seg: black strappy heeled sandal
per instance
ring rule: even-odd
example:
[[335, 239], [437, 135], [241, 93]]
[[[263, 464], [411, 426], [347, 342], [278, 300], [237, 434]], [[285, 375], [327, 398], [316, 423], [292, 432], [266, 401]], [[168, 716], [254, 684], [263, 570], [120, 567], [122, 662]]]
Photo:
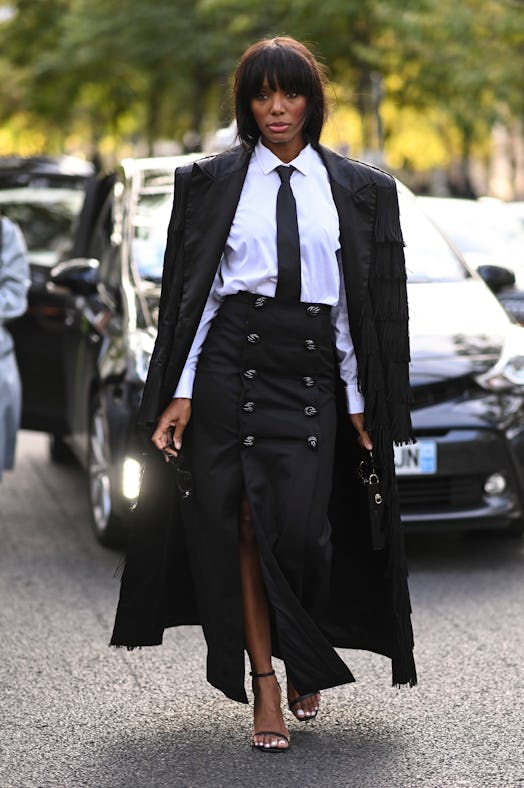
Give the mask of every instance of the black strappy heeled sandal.
[[[286, 752], [289, 748], [289, 737], [281, 732], [261, 730], [253, 733], [252, 747], [257, 750], [267, 753]], [[274, 736], [278, 739], [282, 739], [286, 741], [288, 745], [287, 747], [270, 746], [270, 747], [260, 744], [256, 744], [254, 741], [254, 737], [262, 735], [270, 735]], [[274, 670], [264, 673], [255, 673], [251, 671], [250, 674], [253, 679], [257, 679], [275, 676], [276, 675]], [[280, 687], [278, 680], [276, 684]]]
[[304, 694], [297, 697], [292, 701], [288, 703], [288, 707], [298, 721], [305, 722], [309, 722], [315, 719], [317, 715], [318, 710], [308, 716], [307, 717], [305, 712], [304, 717], [298, 717], [294, 710], [294, 707], [302, 702], [302, 701], [319, 694], [319, 692], [315, 691]]

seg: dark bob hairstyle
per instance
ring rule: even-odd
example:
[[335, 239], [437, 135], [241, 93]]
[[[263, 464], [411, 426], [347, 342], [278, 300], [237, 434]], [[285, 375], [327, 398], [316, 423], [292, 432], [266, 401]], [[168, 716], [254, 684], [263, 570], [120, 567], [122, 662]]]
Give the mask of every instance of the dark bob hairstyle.
[[325, 79], [322, 68], [313, 55], [305, 45], [290, 37], [276, 37], [255, 42], [243, 54], [236, 70], [234, 81], [234, 97], [238, 136], [243, 146], [251, 151], [261, 135], [251, 110], [251, 101], [259, 92], [266, 77], [272, 90], [276, 89], [277, 85], [284, 90], [290, 90], [306, 97], [307, 104], [304, 136], [313, 147], [317, 147], [326, 115], [326, 102], [324, 90]]

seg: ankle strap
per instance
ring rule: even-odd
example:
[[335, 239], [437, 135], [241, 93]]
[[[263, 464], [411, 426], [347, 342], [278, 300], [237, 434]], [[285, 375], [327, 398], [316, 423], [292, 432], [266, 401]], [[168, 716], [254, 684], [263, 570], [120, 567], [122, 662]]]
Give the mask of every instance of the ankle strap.
[[252, 671], [250, 671], [250, 675], [254, 678], [260, 678], [274, 676], [275, 674], [275, 670], [272, 670], [272, 671], [264, 673], [256, 673]]

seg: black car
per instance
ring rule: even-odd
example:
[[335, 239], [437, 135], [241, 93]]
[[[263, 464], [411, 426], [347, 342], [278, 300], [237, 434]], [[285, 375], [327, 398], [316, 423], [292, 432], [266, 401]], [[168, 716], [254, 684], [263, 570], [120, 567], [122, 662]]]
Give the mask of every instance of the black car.
[[52, 269], [47, 286], [48, 294], [61, 302], [64, 310], [60, 336], [62, 358], [59, 376], [63, 376], [65, 408], [53, 415], [63, 420], [62, 439], [87, 471], [92, 520], [97, 538], [104, 544], [117, 544], [122, 541], [130, 512], [129, 503], [137, 494], [139, 464], [128, 452], [135, 418], [155, 338], [163, 259], [168, 222], [173, 200], [174, 169], [198, 157], [195, 153], [173, 157], [124, 160], [117, 171], [101, 176], [89, 185], [76, 234], [76, 248], [83, 246], [84, 254], [59, 263]]
[[[399, 184], [402, 223], [406, 241], [412, 346], [413, 421], [419, 443], [395, 449], [403, 521], [407, 530], [487, 528], [520, 535], [524, 527], [524, 329], [511, 323], [504, 310], [477, 273], [456, 254], [422, 212], [410, 192]], [[173, 168], [198, 156], [174, 158], [125, 160], [118, 172], [98, 180], [83, 211], [89, 238], [84, 258], [62, 262], [52, 270], [48, 287], [66, 303], [63, 335], [63, 370], [66, 380], [66, 406], [63, 414], [68, 430], [67, 442], [87, 472], [93, 523], [98, 540], [108, 545], [120, 541], [131, 518], [130, 503], [136, 500], [141, 469], [134, 450], [134, 422], [154, 341], [166, 231], [173, 197]]]
[[66, 317], [64, 300], [55, 294], [48, 292], [46, 286], [51, 269], [61, 260], [77, 255], [84, 258], [86, 236], [78, 233], [80, 216], [84, 207], [86, 191], [95, 177], [95, 167], [90, 163], [74, 157], [0, 157], [0, 212], [19, 224], [28, 248], [31, 282], [28, 294], [28, 310], [22, 317], [10, 324], [10, 330], [14, 336], [23, 390], [22, 427], [29, 429], [45, 430], [53, 435], [52, 452], [57, 458], [65, 451], [60, 436], [69, 430], [64, 418], [66, 398], [65, 381], [63, 374], [63, 339]]
[[480, 275], [459, 257], [415, 204], [414, 198], [400, 187], [401, 218], [406, 244], [412, 361], [410, 376], [414, 394], [413, 421], [418, 441], [414, 446], [396, 448], [396, 463], [403, 523], [410, 530], [498, 529], [510, 535], [521, 536], [524, 530], [524, 328], [513, 323]]

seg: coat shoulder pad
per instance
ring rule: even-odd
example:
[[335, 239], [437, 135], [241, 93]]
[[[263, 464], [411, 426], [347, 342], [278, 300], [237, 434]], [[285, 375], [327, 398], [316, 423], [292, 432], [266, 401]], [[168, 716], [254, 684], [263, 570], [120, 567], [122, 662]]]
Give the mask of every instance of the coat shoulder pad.
[[190, 162], [180, 166], [176, 168], [175, 173], [177, 180], [186, 180], [190, 176], [194, 166], [194, 162]]
[[395, 181], [393, 177], [387, 173], [374, 166], [342, 155], [330, 149], [323, 146], [319, 146], [319, 152], [325, 163], [330, 174], [340, 182], [355, 191], [371, 186], [395, 188]]
[[195, 166], [211, 178], [217, 180], [227, 176], [234, 172], [247, 166], [251, 155], [251, 153], [240, 146], [237, 146], [220, 153], [199, 159], [195, 162]]
[[396, 183], [393, 176], [377, 167], [357, 160], [350, 160], [354, 166], [358, 169], [362, 177], [364, 177], [378, 187], [383, 188], [387, 187], [392, 188], [396, 188]]

